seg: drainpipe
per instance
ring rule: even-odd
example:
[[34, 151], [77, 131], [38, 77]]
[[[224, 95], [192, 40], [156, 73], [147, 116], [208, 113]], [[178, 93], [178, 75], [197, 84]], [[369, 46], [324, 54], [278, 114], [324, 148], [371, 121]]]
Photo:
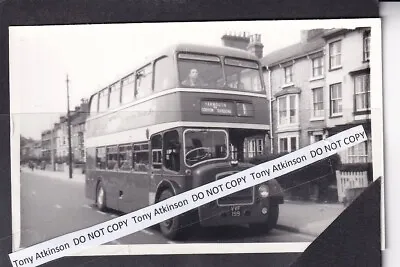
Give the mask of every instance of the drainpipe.
[[271, 82], [272, 84], [271, 75], [271, 71], [267, 65], [266, 68], [268, 72], [268, 81], [269, 79], [268, 88], [270, 97], [269, 102], [269, 112], [270, 130], [270, 153], [272, 154], [274, 153], [273, 142], [274, 137], [273, 133], [273, 129], [272, 110], [272, 103], [273, 99], [272, 94], [272, 87]]

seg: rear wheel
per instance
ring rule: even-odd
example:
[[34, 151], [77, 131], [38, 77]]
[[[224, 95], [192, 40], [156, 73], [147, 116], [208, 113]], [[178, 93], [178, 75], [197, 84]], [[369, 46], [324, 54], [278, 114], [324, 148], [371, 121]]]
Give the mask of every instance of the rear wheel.
[[250, 225], [250, 229], [255, 232], [264, 234], [269, 233], [272, 229], [276, 227], [279, 215], [279, 205], [277, 204], [271, 204], [267, 215], [267, 219], [266, 222], [262, 223], [252, 224]]
[[101, 182], [100, 182], [97, 188], [96, 197], [96, 204], [97, 208], [101, 211], [104, 211], [106, 208], [106, 194]]
[[[177, 216], [172, 218], [171, 218], [160, 223], [159, 226], [160, 229], [162, 234], [167, 238], [171, 240], [175, 240], [179, 239], [183, 237], [182, 220], [182, 216]], [[161, 194], [159, 200], [160, 201], [162, 201], [174, 196], [173, 192], [169, 189], [165, 189]]]

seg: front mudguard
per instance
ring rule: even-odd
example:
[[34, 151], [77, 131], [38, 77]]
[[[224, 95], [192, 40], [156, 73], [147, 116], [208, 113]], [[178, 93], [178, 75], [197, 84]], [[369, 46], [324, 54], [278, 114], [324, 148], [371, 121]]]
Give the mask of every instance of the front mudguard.
[[284, 202], [284, 194], [283, 189], [280, 185], [276, 179], [273, 179], [266, 182], [269, 188], [269, 198], [274, 202], [277, 204], [283, 204]]

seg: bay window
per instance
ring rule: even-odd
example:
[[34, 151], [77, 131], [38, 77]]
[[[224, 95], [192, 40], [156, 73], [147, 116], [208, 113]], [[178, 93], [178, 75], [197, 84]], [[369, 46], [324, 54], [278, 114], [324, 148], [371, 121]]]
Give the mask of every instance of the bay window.
[[279, 113], [278, 124], [281, 125], [289, 125], [298, 123], [298, 95], [287, 95], [278, 98], [278, 115]]
[[370, 109], [370, 75], [368, 74], [364, 74], [362, 75], [357, 76], [354, 78], [355, 86], [355, 111], [365, 111]]

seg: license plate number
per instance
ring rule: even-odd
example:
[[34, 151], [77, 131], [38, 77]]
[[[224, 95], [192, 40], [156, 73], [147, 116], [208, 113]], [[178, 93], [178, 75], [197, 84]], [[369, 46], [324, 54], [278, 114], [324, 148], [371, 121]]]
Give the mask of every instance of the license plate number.
[[240, 206], [232, 206], [231, 209], [231, 216], [236, 217], [241, 216], [241, 213]]

